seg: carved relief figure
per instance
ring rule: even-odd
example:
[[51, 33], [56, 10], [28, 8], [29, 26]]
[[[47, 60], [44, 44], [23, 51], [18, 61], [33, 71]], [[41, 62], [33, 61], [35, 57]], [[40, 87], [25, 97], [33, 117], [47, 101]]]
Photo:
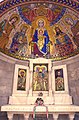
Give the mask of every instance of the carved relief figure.
[[12, 15], [9, 20], [10, 21], [6, 20], [2, 21], [0, 24], [0, 48], [5, 49], [7, 44], [9, 40], [9, 36], [12, 30], [15, 29], [15, 25], [16, 25], [19, 19], [18, 15]]

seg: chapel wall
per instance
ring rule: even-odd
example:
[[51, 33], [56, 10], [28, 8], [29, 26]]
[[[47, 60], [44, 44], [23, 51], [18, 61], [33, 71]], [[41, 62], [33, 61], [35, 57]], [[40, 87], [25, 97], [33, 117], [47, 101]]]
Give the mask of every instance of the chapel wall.
[[14, 64], [9, 63], [4, 61], [0, 59], [0, 107], [2, 105], [6, 105], [8, 102], [8, 97], [12, 94], [12, 90], [13, 86], [12, 88], [13, 79], [14, 69]]
[[[18, 60], [5, 56], [1, 54], [0, 55], [0, 106], [8, 104], [9, 100], [9, 96], [11, 96], [12, 95], [13, 87], [14, 74], [15, 64], [27, 65], [26, 66], [29, 64], [26, 62], [22, 62]], [[7, 120], [7, 116], [6, 112], [0, 112], [0, 120]], [[20, 119], [18, 120], [22, 119], [21, 120], [23, 119], [23, 115], [14, 115], [14, 118], [12, 119], [16, 120]]]
[[[10, 59], [5, 57], [1, 57], [0, 55], [0, 106], [3, 105], [4, 105], [8, 104], [9, 96], [13, 95], [12, 94], [13, 84], [14, 72], [15, 64], [25, 65], [28, 66], [29, 64], [29, 62], [27, 61], [20, 61], [15, 59], [15, 60], [11, 58]], [[61, 61], [57, 61], [52, 63], [52, 66], [62, 65], [66, 64], [67, 65], [68, 75], [69, 92], [69, 93], [73, 98], [73, 102], [75, 105], [79, 105], [79, 55], [76, 56], [71, 58], [70, 58], [66, 60], [66, 59]], [[7, 118], [6, 113], [0, 112], [0, 120], [7, 120]], [[21, 119], [23, 120], [23, 116], [17, 116], [15, 115], [13, 120], [17, 120], [19, 117], [19, 120]], [[79, 118], [78, 113], [76, 116], [76, 120], [78, 120]], [[68, 119], [64, 119], [67, 117], [62, 117], [62, 120], [66, 120]]]
[[28, 66], [28, 62], [26, 61], [21, 61], [14, 59], [10, 57], [5, 56], [1, 54], [0, 57], [0, 106], [3, 105], [4, 105], [8, 104], [9, 98], [9, 96], [13, 95], [12, 94], [13, 88], [14, 76], [15, 64], [23, 65]]
[[[0, 106], [8, 104], [9, 97], [12, 93], [12, 88], [13, 78], [14, 68], [14, 64], [9, 63], [0, 59]], [[6, 112], [2, 113], [4, 112], [0, 112], [0, 120], [7, 120], [7, 116]]]

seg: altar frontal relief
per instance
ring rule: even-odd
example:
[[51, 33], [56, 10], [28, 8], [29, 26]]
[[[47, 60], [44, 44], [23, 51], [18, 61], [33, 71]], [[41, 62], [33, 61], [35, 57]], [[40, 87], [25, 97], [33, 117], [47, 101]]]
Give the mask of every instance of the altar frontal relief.
[[34, 64], [33, 67], [33, 91], [48, 91], [48, 64]]

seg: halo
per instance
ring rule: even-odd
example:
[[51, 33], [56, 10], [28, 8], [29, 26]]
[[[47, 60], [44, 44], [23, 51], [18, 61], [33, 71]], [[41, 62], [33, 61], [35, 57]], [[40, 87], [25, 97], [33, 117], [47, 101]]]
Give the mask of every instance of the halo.
[[20, 26], [20, 30], [23, 30], [21, 29], [26, 28], [26, 31], [28, 29], [28, 25], [27, 24], [23, 24]]
[[38, 25], [39, 20], [40, 21], [44, 21], [44, 27], [46, 25], [46, 21], [42, 18], [39, 18], [36, 22], [37, 27]]
[[73, 22], [73, 20], [72, 16], [68, 14], [64, 16], [64, 20], [65, 24], [67, 24], [65, 20], [67, 18], [68, 18], [72, 19]]
[[57, 24], [57, 26], [56, 24], [53, 28], [54, 33], [56, 33], [55, 28], [59, 28], [61, 31], [61, 26]]
[[46, 69], [44, 71], [47, 71], [47, 67], [43, 65], [42, 66], [38, 65], [36, 67], [35, 65], [34, 71], [37, 71], [37, 68], [39, 68], [39, 71], [43, 71], [43, 69], [42, 68]]
[[20, 70], [19, 72], [19, 76], [21, 76], [21, 72], [24, 72], [24, 77], [26, 75], [25, 70]]
[[20, 18], [18, 14], [12, 14], [9, 19], [10, 20], [15, 17], [17, 17], [18, 20], [15, 22], [17, 24], [20, 20]]
[[38, 67], [39, 69], [40, 67], [40, 65], [36, 65], [38, 66], [35, 66], [34, 71], [36, 72]]
[[47, 67], [44, 65], [42, 65], [41, 68], [44, 68], [44, 71], [47, 71]]

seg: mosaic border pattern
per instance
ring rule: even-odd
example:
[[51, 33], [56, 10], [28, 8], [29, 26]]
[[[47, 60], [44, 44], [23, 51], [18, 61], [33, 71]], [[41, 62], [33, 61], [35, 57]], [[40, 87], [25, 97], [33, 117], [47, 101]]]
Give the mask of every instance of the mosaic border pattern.
[[[14, 58], [15, 59], [26, 61], [27, 60], [28, 62], [29, 59], [33, 59], [38, 58], [38, 56], [32, 57], [33, 56], [23, 57], [13, 54], [12, 54], [7, 51], [3, 51], [0, 47], [0, 52], [1, 52], [9, 56], [10, 57]], [[55, 57], [57, 56], [54, 57], [52, 56], [48, 58], [49, 57], [44, 56], [41, 58], [51, 59], [53, 61], [58, 61], [62, 60], [73, 57], [78, 54], [79, 54], [79, 49], [75, 50], [77, 51], [73, 51], [75, 52], [71, 54], [66, 56], [60, 57]]]
[[38, 2], [48, 2], [53, 3], [51, 2], [55, 3], [59, 3], [58, 4], [68, 7], [67, 6], [79, 12], [79, 3], [71, 0], [40, 0], [42, 1], [38, 0], [39, 1], [35, 0], [9, 0], [11, 1], [2, 2], [0, 6], [0, 14], [1, 14], [12, 7], [15, 7], [21, 5], [25, 3]]

